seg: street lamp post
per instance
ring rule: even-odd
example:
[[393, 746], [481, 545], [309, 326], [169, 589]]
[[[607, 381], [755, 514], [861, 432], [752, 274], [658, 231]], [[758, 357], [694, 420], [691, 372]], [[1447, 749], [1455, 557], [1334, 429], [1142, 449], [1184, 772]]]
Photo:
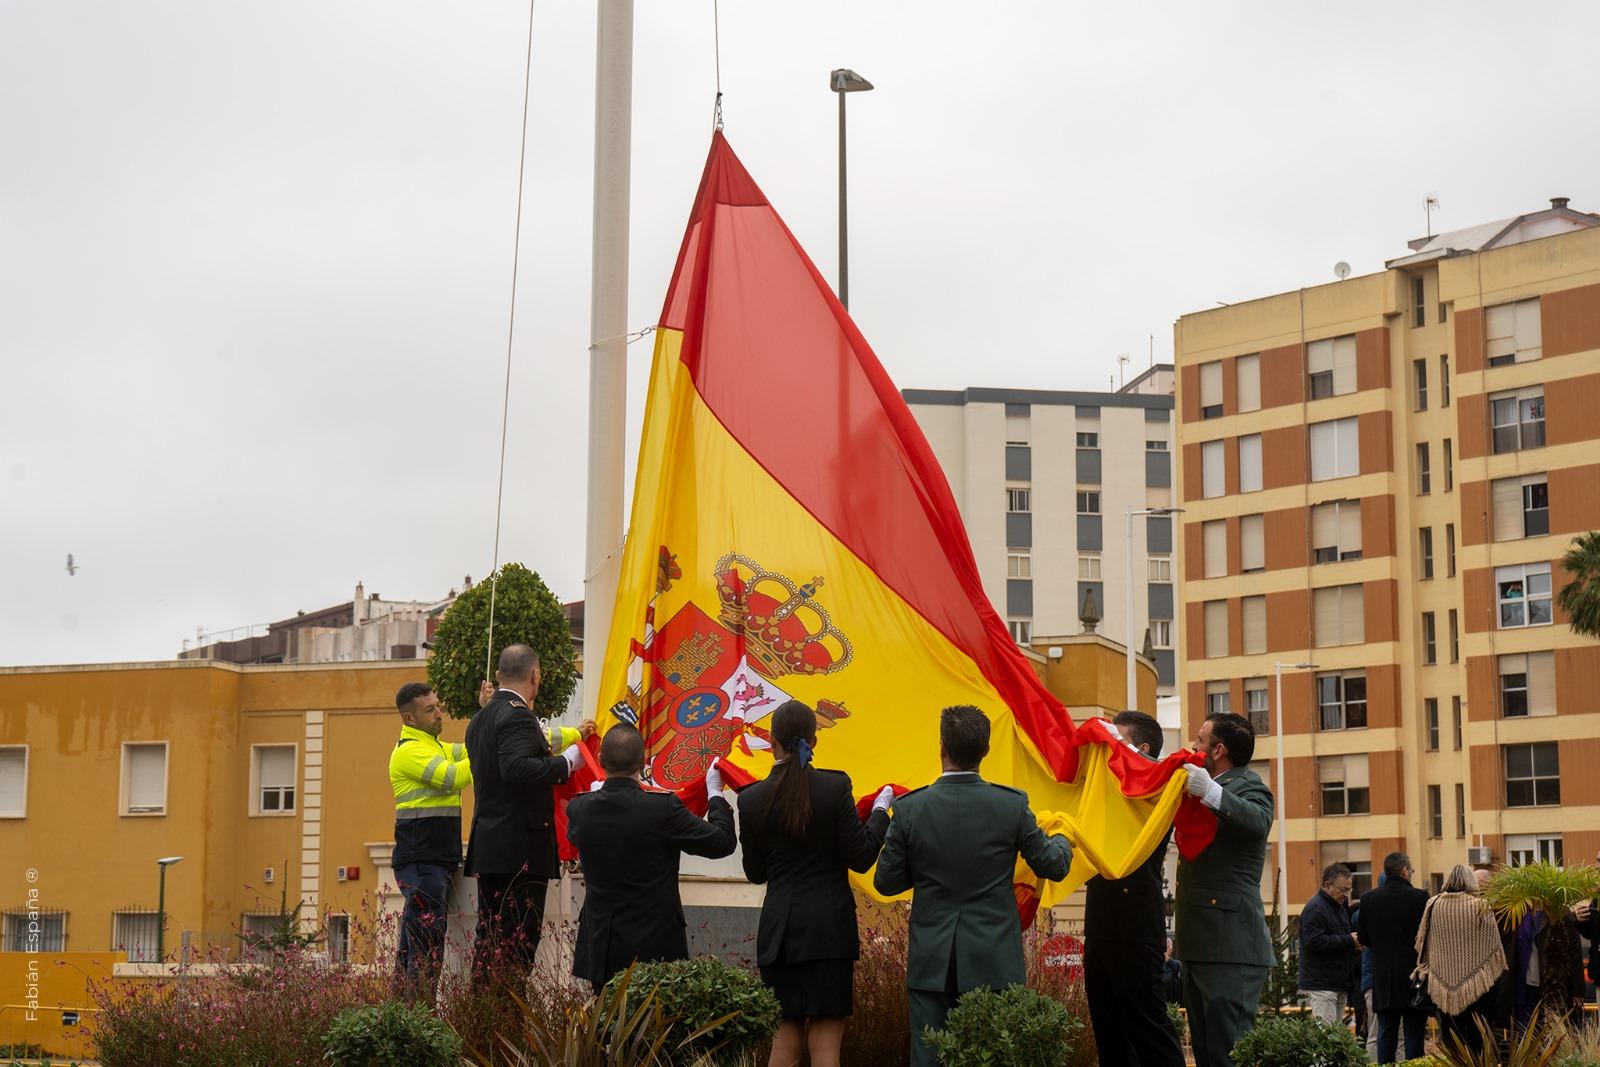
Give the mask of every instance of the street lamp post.
[[1170, 516], [1183, 513], [1184, 509], [1175, 507], [1162, 507], [1142, 509], [1135, 509], [1130, 505], [1125, 509], [1126, 519], [1126, 555], [1128, 570], [1125, 583], [1125, 653], [1126, 675], [1126, 710], [1137, 710], [1137, 702], [1134, 639], [1134, 586], [1133, 519], [1137, 516]]
[[1287, 846], [1287, 832], [1285, 790], [1285, 747], [1284, 743], [1282, 677], [1285, 668], [1296, 670], [1315, 670], [1318, 664], [1308, 662], [1292, 663], [1275, 662], [1276, 707], [1275, 712], [1276, 752], [1275, 796], [1278, 837], [1277, 847], [1278, 869], [1277, 882], [1278, 904], [1278, 923], [1280, 936], [1286, 934], [1288, 913]]
[[848, 68], [838, 68], [830, 73], [830, 87], [838, 96], [838, 135], [839, 231], [839, 263], [838, 296], [842, 305], [848, 308], [847, 182], [846, 119], [846, 95], [852, 92], [869, 91], [874, 88], [873, 84]]
[[157, 859], [159, 870], [158, 933], [157, 938], [157, 963], [164, 962], [165, 895], [165, 881], [168, 867], [181, 861], [184, 857], [180, 856], [171, 856]]

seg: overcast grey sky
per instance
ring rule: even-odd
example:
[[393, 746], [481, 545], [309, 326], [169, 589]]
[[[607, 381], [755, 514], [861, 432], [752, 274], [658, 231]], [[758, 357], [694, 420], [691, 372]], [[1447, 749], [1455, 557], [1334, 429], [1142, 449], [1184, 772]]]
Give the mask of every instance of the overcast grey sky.
[[[4, 0], [0, 4], [0, 664], [169, 658], [195, 630], [267, 621], [347, 599], [357, 578], [389, 598], [433, 598], [490, 566], [526, 5], [284, 0], [274, 4]], [[726, 135], [826, 274], [835, 266], [835, 105], [826, 73], [850, 65], [879, 86], [851, 100], [852, 299], [857, 320], [900, 386], [1104, 388], [1119, 351], [1170, 359], [1172, 320], [1186, 311], [1330, 280], [1337, 259], [1368, 273], [1422, 232], [1425, 194], [1441, 197], [1436, 227], [1449, 229], [1539, 208], [1554, 194], [1600, 210], [1595, 17], [1589, 4], [1086, 4], [721, 1]], [[541, 0], [537, 7], [520, 295], [502, 559], [526, 561], [565, 599], [581, 596], [594, 34], [592, 4]], [[655, 322], [707, 146], [713, 89], [711, 0], [640, 0], [636, 28], [630, 323]], [[632, 436], [650, 354], [647, 341], [630, 349]]]

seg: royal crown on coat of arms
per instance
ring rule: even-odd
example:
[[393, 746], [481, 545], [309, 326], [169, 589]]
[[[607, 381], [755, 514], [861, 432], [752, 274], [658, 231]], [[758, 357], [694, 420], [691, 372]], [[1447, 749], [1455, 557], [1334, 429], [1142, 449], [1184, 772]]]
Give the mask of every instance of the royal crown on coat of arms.
[[852, 645], [814, 598], [824, 579], [817, 577], [802, 585], [785, 575], [766, 569], [751, 559], [734, 552], [721, 557], [714, 568], [720, 623], [734, 634], [742, 637], [750, 664], [768, 679], [793, 674], [807, 675], [832, 674], [848, 665], [853, 657]]

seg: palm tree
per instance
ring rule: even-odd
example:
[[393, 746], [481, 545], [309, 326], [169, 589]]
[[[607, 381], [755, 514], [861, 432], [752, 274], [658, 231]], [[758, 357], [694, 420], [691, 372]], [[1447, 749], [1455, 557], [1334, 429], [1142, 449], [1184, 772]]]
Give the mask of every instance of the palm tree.
[[1573, 631], [1594, 638], [1600, 638], [1600, 532], [1591, 531], [1573, 539], [1571, 547], [1562, 561], [1562, 566], [1571, 577], [1570, 582], [1560, 590], [1557, 599], [1561, 608], [1570, 618]]

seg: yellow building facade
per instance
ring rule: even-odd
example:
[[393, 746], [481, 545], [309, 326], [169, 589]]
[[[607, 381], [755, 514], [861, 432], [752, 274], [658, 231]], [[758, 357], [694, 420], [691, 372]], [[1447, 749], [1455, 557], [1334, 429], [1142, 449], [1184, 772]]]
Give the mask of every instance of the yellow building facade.
[[[1370, 883], [1390, 850], [1408, 851], [1423, 885], [1435, 883], [1456, 863], [1503, 863], [1545, 858], [1590, 862], [1600, 844], [1600, 785], [1590, 770], [1600, 752], [1600, 644], [1572, 633], [1552, 596], [1566, 582], [1559, 562], [1573, 537], [1600, 526], [1600, 219], [1570, 211], [1561, 200], [1545, 211], [1423, 242], [1379, 273], [1183, 316], [1175, 328], [1180, 490], [1180, 678], [1190, 732], [1210, 709], [1249, 715], [1258, 730], [1255, 769], [1271, 782], [1287, 819], [1290, 911], [1314, 895], [1323, 866], [1341, 860], [1356, 866], [1358, 887]], [[1282, 664], [1282, 737], [1278, 735], [1277, 675]], [[1270, 898], [1276, 864], [1269, 861], [1263, 891]], [[1274, 781], [1280, 743], [1286, 780]]]

